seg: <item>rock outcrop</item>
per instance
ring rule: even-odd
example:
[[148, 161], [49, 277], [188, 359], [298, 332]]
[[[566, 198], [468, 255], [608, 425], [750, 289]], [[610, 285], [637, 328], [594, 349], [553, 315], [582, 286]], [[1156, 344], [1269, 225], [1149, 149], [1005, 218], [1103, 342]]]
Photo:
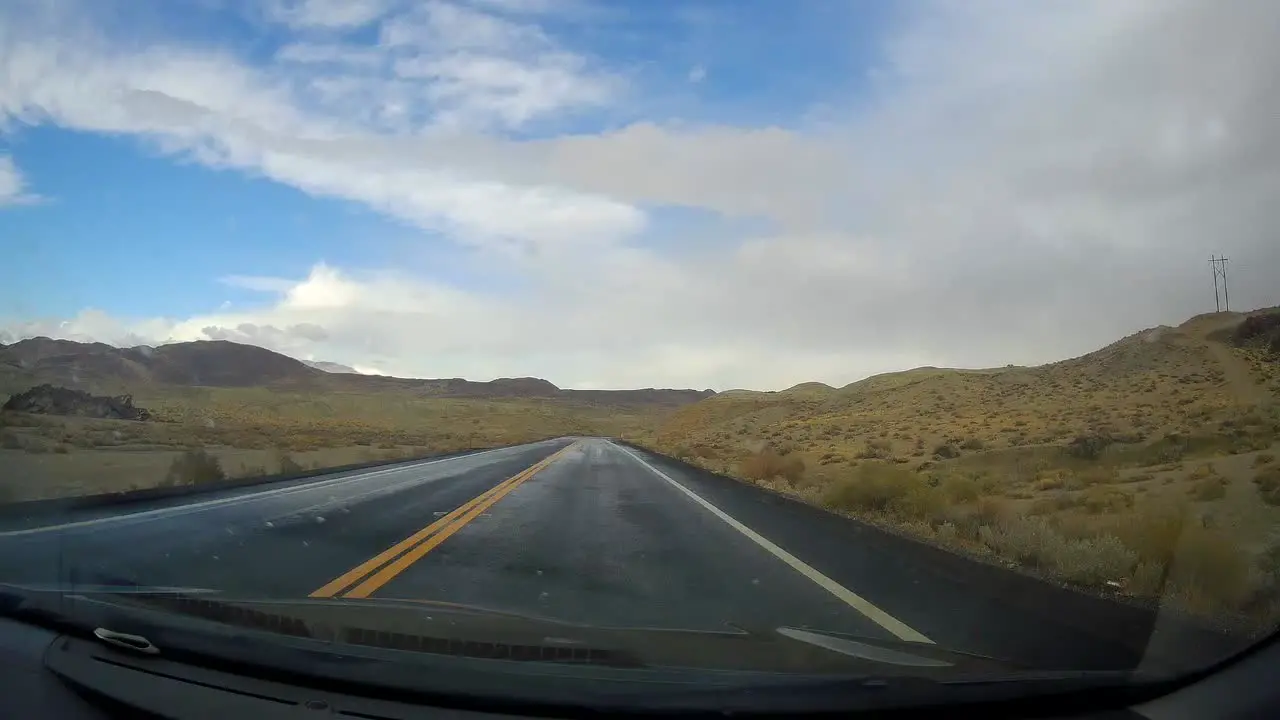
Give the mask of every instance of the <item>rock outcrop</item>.
[[2, 410], [38, 414], [141, 421], [151, 420], [151, 413], [145, 409], [134, 406], [132, 396], [126, 395], [112, 397], [92, 395], [88, 393], [47, 384], [43, 384], [12, 396], [3, 406]]

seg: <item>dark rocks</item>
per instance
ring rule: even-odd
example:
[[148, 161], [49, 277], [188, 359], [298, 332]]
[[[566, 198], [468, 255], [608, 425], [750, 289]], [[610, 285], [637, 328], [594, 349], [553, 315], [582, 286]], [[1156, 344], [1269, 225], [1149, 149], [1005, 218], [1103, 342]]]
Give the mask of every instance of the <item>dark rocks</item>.
[[38, 414], [141, 421], [151, 420], [151, 412], [134, 406], [130, 395], [112, 397], [92, 395], [88, 393], [47, 384], [43, 384], [12, 396], [4, 405], [2, 410]]

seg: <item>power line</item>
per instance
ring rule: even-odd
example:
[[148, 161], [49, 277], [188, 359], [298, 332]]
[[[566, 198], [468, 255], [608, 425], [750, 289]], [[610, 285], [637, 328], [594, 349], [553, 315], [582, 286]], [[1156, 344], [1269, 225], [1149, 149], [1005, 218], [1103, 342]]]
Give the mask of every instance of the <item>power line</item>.
[[[1214, 283], [1215, 303], [1215, 311], [1229, 311], [1229, 294], [1227, 278], [1227, 266], [1228, 258], [1211, 255], [1210, 261], [1212, 266]], [[1221, 286], [1221, 296], [1218, 290]]]

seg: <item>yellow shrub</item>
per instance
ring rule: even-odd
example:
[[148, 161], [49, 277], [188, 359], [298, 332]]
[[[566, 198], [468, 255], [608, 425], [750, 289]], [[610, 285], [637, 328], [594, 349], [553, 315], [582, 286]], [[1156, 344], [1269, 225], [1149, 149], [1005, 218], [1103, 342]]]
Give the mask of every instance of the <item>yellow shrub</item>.
[[942, 482], [939, 488], [947, 501], [954, 503], [966, 503], [976, 501], [982, 491], [978, 483], [973, 477], [953, 475]]
[[930, 523], [943, 519], [947, 504], [944, 495], [932, 487], [919, 475], [894, 464], [875, 461], [863, 463], [848, 474], [838, 478], [826, 488], [821, 500], [829, 507], [855, 511], [867, 511], [889, 513], [900, 518]]
[[746, 457], [740, 464], [740, 471], [745, 478], [755, 481], [761, 481], [777, 477], [781, 477], [791, 483], [797, 483], [803, 475], [805, 467], [803, 461], [796, 455], [780, 456], [769, 448]]

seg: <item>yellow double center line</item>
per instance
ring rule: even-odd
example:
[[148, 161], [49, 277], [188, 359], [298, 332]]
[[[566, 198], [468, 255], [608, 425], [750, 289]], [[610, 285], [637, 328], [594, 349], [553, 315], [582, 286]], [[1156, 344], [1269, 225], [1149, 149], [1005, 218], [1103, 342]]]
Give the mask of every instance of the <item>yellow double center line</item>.
[[344, 597], [349, 598], [366, 598], [458, 531], [521, 484], [552, 463], [559, 457], [577, 445], [575, 442], [506, 480], [372, 558], [346, 572], [310, 594], [314, 598]]

